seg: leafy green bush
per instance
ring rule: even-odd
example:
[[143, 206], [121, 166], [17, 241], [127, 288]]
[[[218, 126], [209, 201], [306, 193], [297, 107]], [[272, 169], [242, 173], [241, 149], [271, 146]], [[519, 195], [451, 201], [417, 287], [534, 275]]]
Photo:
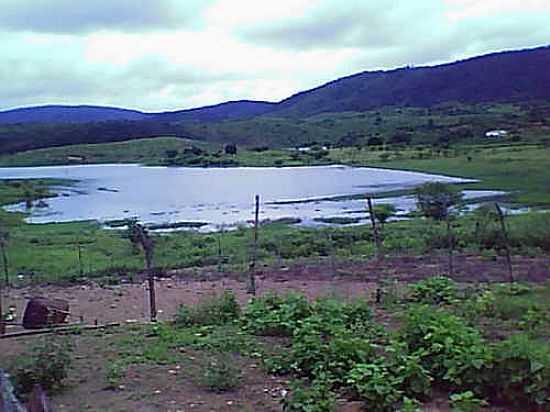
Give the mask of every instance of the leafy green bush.
[[240, 307], [232, 291], [226, 289], [221, 296], [216, 296], [208, 298], [194, 306], [182, 305], [179, 307], [174, 320], [174, 325], [184, 327], [194, 325], [220, 325], [236, 319], [240, 316]]
[[336, 398], [333, 392], [331, 392], [329, 385], [320, 381], [314, 381], [310, 386], [306, 386], [301, 382], [294, 381], [290, 387], [290, 394], [284, 397], [281, 402], [283, 407], [283, 412], [335, 412]]
[[451, 303], [455, 301], [457, 297], [457, 291], [455, 283], [449, 278], [441, 276], [435, 276], [418, 282], [412, 286], [412, 294], [411, 298], [414, 302], [432, 304]]
[[39, 384], [46, 390], [60, 388], [67, 377], [72, 361], [71, 353], [73, 348], [72, 341], [65, 337], [55, 336], [49, 336], [40, 340], [31, 350], [31, 354], [25, 356], [20, 359], [12, 370], [12, 374], [16, 390], [21, 393], [26, 393], [31, 392], [35, 384]]
[[254, 298], [247, 306], [243, 314], [243, 325], [244, 329], [252, 333], [260, 335], [285, 336], [291, 336], [293, 332], [298, 326], [298, 322], [305, 318], [311, 314], [311, 307], [307, 300], [303, 295], [292, 293], [283, 298], [274, 294], [270, 294], [260, 297]]

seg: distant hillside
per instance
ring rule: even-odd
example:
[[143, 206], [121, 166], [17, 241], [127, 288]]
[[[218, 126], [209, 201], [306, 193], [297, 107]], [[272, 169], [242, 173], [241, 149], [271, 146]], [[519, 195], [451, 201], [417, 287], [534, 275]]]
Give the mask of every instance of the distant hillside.
[[432, 106], [446, 102], [476, 103], [495, 102], [514, 102], [550, 99], [550, 47], [542, 47], [534, 49], [496, 53], [447, 64], [431, 67], [404, 68], [388, 71], [364, 72], [330, 82], [320, 87], [294, 95], [280, 102], [275, 111], [277, 116], [305, 117], [325, 112], [363, 111], [383, 106], [420, 107]]
[[158, 113], [153, 116], [160, 121], [198, 121], [202, 122], [230, 120], [244, 119], [262, 115], [271, 111], [278, 105], [275, 103], [258, 101], [243, 100], [239, 101], [232, 101], [219, 104], [192, 109], [170, 112]]
[[140, 111], [108, 107], [84, 105], [78, 105], [74, 106], [68, 105], [48, 105], [43, 106], [19, 108], [0, 112], [0, 124], [19, 123], [82, 123], [103, 121], [124, 120], [134, 120], [134, 121], [147, 119], [148, 115]]
[[[364, 72], [336, 80], [314, 89], [302, 92], [276, 103], [244, 100], [173, 112], [147, 113], [131, 110], [93, 106], [47, 106], [17, 109], [0, 112], [0, 153], [9, 153], [37, 148], [82, 143], [112, 142], [159, 135], [183, 137], [214, 142], [249, 145], [290, 146], [314, 141], [341, 142], [354, 140], [345, 134], [385, 133], [396, 130], [385, 125], [375, 112], [373, 116], [365, 114], [390, 107], [401, 108], [437, 109], [442, 104], [482, 104], [550, 102], [550, 46], [533, 49], [496, 53], [433, 67], [403, 68], [386, 71]], [[347, 112], [363, 114], [355, 119], [340, 117]], [[314, 119], [321, 114], [332, 118]], [[401, 124], [400, 129], [412, 126]]]

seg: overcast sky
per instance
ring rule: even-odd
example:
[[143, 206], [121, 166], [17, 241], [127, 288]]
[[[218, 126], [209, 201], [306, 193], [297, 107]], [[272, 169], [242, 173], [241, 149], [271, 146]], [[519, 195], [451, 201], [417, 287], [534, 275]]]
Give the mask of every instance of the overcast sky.
[[33, 0], [0, 0], [0, 109], [48, 103], [93, 104], [128, 107], [149, 111], [181, 109], [240, 99], [277, 101], [299, 91], [317, 86], [333, 79], [365, 70], [450, 61], [498, 50], [531, 47], [550, 43], [550, 0]]

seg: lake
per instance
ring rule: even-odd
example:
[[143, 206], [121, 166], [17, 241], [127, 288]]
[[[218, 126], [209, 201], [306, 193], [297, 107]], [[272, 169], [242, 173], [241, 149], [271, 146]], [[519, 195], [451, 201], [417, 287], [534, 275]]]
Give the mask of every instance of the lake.
[[[47, 207], [33, 207], [26, 220], [30, 223], [40, 223], [96, 220], [103, 222], [134, 217], [145, 223], [158, 224], [181, 222], [207, 222], [203, 230], [211, 230], [222, 226], [229, 227], [246, 222], [253, 218], [254, 195], [258, 194], [261, 198], [261, 220], [273, 220], [285, 217], [300, 218], [303, 224], [321, 224], [314, 219], [330, 217], [355, 216], [365, 219], [365, 201], [361, 199], [348, 199], [340, 197], [413, 188], [418, 185], [430, 181], [438, 181], [450, 183], [464, 183], [472, 180], [404, 171], [340, 166], [266, 168], [213, 168], [149, 167], [131, 164], [36, 167], [24, 168], [0, 168], [0, 179], [53, 178], [75, 180], [74, 186], [54, 187], [57, 197], [45, 200]], [[404, 213], [414, 208], [414, 198], [403, 196], [377, 200], [376, 202], [392, 203]], [[466, 197], [477, 197], [496, 194], [496, 192], [466, 191]], [[25, 211], [23, 203], [6, 207], [10, 211]]]

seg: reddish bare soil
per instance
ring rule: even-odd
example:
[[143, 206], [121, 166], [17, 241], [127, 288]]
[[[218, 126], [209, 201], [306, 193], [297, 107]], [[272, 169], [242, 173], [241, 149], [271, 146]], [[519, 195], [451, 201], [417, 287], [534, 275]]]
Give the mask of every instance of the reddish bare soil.
[[[272, 291], [283, 293], [293, 290], [302, 292], [309, 297], [332, 295], [348, 299], [363, 296], [372, 297], [377, 281], [391, 279], [410, 282], [447, 272], [447, 259], [443, 257], [422, 256], [418, 257], [392, 257], [382, 262], [370, 261], [332, 263], [328, 261], [315, 265], [298, 264], [281, 268], [263, 268], [258, 272], [256, 284], [258, 293]], [[36, 287], [28, 287], [6, 291], [4, 305], [16, 304], [17, 313], [21, 314], [28, 298], [35, 296], [44, 296], [69, 300], [74, 322], [82, 315], [86, 323], [137, 320], [146, 320], [149, 315], [147, 282], [101, 287], [93, 281], [82, 285], [70, 286], [45, 285]], [[182, 270], [167, 273], [165, 278], [158, 278], [156, 283], [157, 305], [160, 319], [171, 319], [181, 303], [194, 304], [204, 297], [218, 293], [225, 289], [232, 289], [243, 304], [250, 298], [246, 293], [246, 283], [242, 275], [237, 273], [223, 273], [206, 270], [199, 271]], [[493, 282], [510, 280], [504, 258], [494, 260], [477, 256], [461, 255], [454, 258], [455, 273], [453, 279], [462, 282]], [[550, 258], [513, 257], [514, 276], [516, 280], [539, 282], [550, 280]]]

